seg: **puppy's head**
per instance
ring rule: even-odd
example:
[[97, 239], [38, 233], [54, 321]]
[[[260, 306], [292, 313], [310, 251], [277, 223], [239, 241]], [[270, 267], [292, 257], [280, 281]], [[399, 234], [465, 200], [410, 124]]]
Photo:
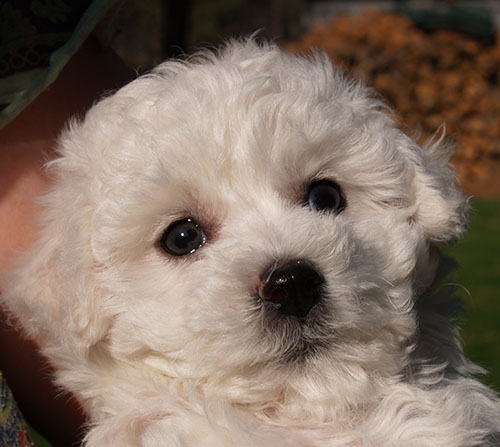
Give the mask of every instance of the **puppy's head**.
[[217, 56], [205, 54], [186, 63], [169, 61], [97, 104], [81, 123], [74, 123], [61, 139], [60, 158], [50, 164], [56, 186], [43, 200], [46, 207], [42, 237], [18, 273], [9, 302], [14, 312], [27, 316], [25, 324], [35, 334], [45, 333], [50, 351], [63, 368], [91, 368], [105, 358], [119, 368], [136, 367], [159, 371], [167, 378], [192, 381], [242, 402], [262, 401], [289, 390], [314, 397], [320, 387], [329, 387], [338, 399], [351, 402], [362, 398], [377, 382], [398, 373], [406, 360], [408, 341], [415, 331], [414, 298], [433, 280], [434, 266], [430, 245], [459, 238], [465, 229], [466, 203], [454, 187], [454, 177], [448, 166], [448, 151], [435, 145], [422, 150], [396, 127], [384, 107], [365, 87], [344, 77], [321, 55], [303, 59], [251, 41], [230, 44]]

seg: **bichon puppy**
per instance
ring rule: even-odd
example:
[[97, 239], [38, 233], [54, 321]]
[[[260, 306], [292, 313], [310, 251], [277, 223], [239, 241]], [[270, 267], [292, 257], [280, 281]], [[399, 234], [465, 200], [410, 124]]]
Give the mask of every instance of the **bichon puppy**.
[[43, 350], [58, 369], [57, 382], [72, 392], [84, 403], [92, 422], [84, 442], [87, 447], [119, 446], [400, 447], [500, 446], [500, 404], [496, 395], [472, 376], [480, 370], [465, 359], [452, 319], [458, 304], [452, 286], [439, 286], [447, 267], [435, 245], [459, 239], [466, 229], [468, 203], [454, 185], [455, 177], [447, 161], [451, 150], [438, 139], [422, 148], [395, 126], [386, 107], [369, 89], [334, 70], [324, 54], [301, 58], [251, 40], [230, 43], [216, 55], [205, 53], [184, 62], [168, 61], [95, 105], [82, 122], [72, 123], [60, 139], [60, 157], [49, 164], [55, 186], [42, 200], [46, 211], [39, 241], [12, 276], [3, 302], [22, 322], [28, 334], [43, 341]]

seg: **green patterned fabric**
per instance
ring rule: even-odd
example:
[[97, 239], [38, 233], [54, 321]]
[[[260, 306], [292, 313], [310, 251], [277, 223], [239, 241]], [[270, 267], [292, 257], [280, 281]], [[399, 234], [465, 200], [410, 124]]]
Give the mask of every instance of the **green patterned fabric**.
[[27, 426], [0, 371], [0, 447], [33, 447], [34, 444], [30, 437]]
[[28, 105], [31, 101], [54, 81], [61, 70], [116, 0], [0, 0], [0, 128], [9, 122]]

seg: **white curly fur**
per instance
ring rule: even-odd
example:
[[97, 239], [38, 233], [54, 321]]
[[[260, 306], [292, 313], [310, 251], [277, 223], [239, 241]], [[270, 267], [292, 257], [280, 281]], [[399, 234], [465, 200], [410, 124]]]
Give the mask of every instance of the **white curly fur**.
[[[452, 320], [457, 301], [450, 287], [439, 287], [446, 264], [434, 244], [458, 240], [466, 230], [468, 203], [455, 187], [455, 176], [448, 163], [450, 149], [439, 140], [422, 148], [397, 128], [384, 104], [368, 89], [333, 68], [325, 55], [298, 57], [252, 40], [229, 43], [219, 54], [204, 53], [186, 62], [166, 62], [95, 105], [82, 122], [72, 122], [60, 140], [60, 157], [49, 164], [55, 187], [42, 200], [45, 211], [40, 239], [10, 276], [3, 303], [20, 319], [29, 335], [44, 340], [43, 351], [58, 368], [57, 382], [74, 393], [85, 403], [92, 421], [85, 446], [300, 446], [304, 447], [363, 446], [447, 447], [500, 445], [500, 405], [496, 395], [472, 376], [480, 370], [465, 359]], [[326, 279], [326, 294], [313, 324], [272, 322], [255, 294], [258, 277], [271, 263], [288, 259], [312, 260]], [[164, 252], [157, 242], [169, 224], [183, 217], [194, 217], [207, 234], [207, 243], [193, 254], [176, 258]], [[332, 179], [342, 186], [348, 206], [339, 214], [315, 212], [303, 204], [308, 186], [316, 179]]]

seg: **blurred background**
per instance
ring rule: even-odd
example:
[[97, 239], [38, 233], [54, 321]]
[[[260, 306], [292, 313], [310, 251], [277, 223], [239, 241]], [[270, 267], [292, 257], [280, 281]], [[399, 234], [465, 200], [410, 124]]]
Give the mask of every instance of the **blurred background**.
[[[313, 48], [324, 50], [338, 66], [377, 89], [392, 106], [402, 129], [424, 141], [446, 124], [446, 134], [456, 141], [455, 163], [462, 188], [472, 197], [472, 213], [471, 232], [457, 246], [444, 248], [461, 264], [449, 282], [460, 284], [467, 311], [462, 322], [466, 353], [491, 372], [485, 379], [500, 391], [500, 63], [500, 2], [496, 0], [409, 0], [405, 1], [387, 0], [372, 1], [350, 0], [128, 0], [119, 3], [108, 16], [118, 30], [112, 41], [112, 47], [137, 73], [144, 73], [166, 58], [192, 53], [196, 49], [216, 46], [229, 37], [247, 35], [260, 29], [260, 37], [273, 40], [293, 52], [306, 52]], [[105, 19], [97, 32], [104, 33], [110, 30]]]
[[[455, 257], [460, 265], [449, 282], [459, 284], [467, 312], [461, 319], [466, 352], [475, 361], [490, 371], [485, 380], [500, 391], [500, 103], [500, 2], [495, 0], [446, 1], [442, 0], [373, 1], [343, 0], [127, 0], [119, 4], [109, 16], [118, 29], [111, 46], [138, 73], [144, 73], [166, 58], [188, 54], [200, 48], [216, 46], [229, 37], [247, 35], [260, 29], [260, 37], [273, 40], [289, 50], [303, 53], [315, 48], [326, 51], [334, 63], [378, 90], [392, 106], [402, 129], [424, 141], [446, 124], [446, 134], [456, 142], [456, 152], [453, 158], [462, 188], [472, 197], [472, 220], [470, 233], [454, 247], [444, 247], [445, 251]], [[109, 31], [105, 20], [100, 31]]]

